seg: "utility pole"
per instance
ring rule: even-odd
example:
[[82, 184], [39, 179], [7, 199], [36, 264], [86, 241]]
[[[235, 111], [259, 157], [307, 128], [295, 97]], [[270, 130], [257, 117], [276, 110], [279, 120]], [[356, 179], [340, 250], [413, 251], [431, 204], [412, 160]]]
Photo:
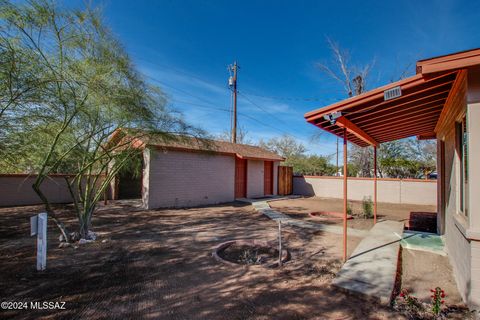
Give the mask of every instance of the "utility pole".
[[230, 76], [229, 81], [229, 85], [232, 90], [233, 98], [233, 123], [231, 136], [232, 138], [232, 143], [236, 143], [237, 141], [237, 72], [238, 68], [237, 63], [235, 60], [234, 64], [229, 66], [229, 71], [233, 72], [233, 76]]

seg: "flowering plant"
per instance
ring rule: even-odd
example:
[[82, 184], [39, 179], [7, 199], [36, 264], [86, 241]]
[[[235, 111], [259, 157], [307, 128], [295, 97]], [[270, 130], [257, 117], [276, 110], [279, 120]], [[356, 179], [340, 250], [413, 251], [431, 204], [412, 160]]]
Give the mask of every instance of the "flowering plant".
[[432, 302], [432, 311], [435, 315], [439, 315], [440, 311], [441, 311], [441, 307], [445, 302], [443, 299], [446, 297], [445, 292], [440, 287], [436, 287], [435, 289], [430, 290], [432, 294], [431, 296]]

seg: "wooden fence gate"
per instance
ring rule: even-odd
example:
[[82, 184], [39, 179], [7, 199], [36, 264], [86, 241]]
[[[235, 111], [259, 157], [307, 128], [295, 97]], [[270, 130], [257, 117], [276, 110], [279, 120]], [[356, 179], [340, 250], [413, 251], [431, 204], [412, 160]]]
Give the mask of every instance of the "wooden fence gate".
[[292, 194], [293, 190], [293, 167], [283, 166], [279, 166], [278, 169], [278, 194], [283, 196]]

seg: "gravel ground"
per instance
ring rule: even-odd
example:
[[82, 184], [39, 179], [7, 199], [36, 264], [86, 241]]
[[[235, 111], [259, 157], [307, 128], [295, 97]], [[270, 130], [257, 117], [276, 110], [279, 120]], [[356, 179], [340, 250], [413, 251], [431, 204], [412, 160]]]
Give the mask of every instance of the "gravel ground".
[[[331, 281], [341, 266], [342, 236], [285, 227], [283, 235], [284, 244], [290, 251], [292, 259], [281, 268], [267, 269], [261, 266], [244, 266], [232, 267], [218, 262], [212, 258], [212, 249], [223, 241], [246, 238], [275, 241], [277, 228], [276, 223], [255, 212], [251, 206], [236, 203], [202, 208], [171, 210], [143, 210], [135, 206], [135, 202], [121, 201], [99, 209], [94, 218], [94, 229], [99, 237], [95, 243], [58, 249], [58, 231], [50, 220], [47, 271], [35, 272], [34, 239], [29, 236], [29, 217], [42, 209], [34, 206], [0, 209], [1, 301], [66, 301], [65, 310], [1, 310], [0, 318], [5, 319], [179, 319], [404, 319], [401, 315], [390, 309], [342, 292], [331, 286]], [[68, 226], [73, 227], [75, 221], [69, 207], [59, 207], [58, 212]], [[352, 251], [360, 239], [350, 238], [349, 247]]]

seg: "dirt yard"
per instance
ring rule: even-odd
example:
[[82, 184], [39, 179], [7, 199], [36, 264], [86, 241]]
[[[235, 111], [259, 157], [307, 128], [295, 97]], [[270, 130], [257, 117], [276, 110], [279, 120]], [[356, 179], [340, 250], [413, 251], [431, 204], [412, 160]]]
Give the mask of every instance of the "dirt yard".
[[434, 289], [436, 285], [440, 287], [446, 292], [445, 302], [450, 305], [462, 304], [462, 300], [457, 288], [453, 275], [453, 272], [447, 257], [432, 253], [426, 252], [402, 249], [402, 288], [407, 290], [423, 302], [429, 302], [431, 294], [430, 289]]
[[[0, 209], [1, 301], [66, 301], [65, 310], [2, 310], [1, 318], [34, 319], [41, 317], [45, 319], [142, 319], [146, 318], [159, 319], [403, 319], [392, 310], [343, 293], [330, 286], [331, 280], [340, 267], [341, 235], [313, 233], [287, 227], [284, 231], [284, 245], [291, 251], [292, 259], [280, 269], [266, 269], [261, 266], [245, 266], [231, 267], [218, 262], [212, 258], [212, 250], [217, 244], [230, 239], [251, 238], [275, 240], [277, 228], [275, 223], [254, 211], [252, 207], [236, 204], [194, 209], [146, 211], [133, 207], [127, 203], [102, 208], [94, 218], [94, 226], [99, 238], [95, 243], [60, 249], [58, 245], [58, 232], [53, 224], [49, 224], [48, 270], [39, 273], [35, 271], [34, 239], [29, 236], [29, 217], [41, 209], [37, 207], [6, 208]], [[349, 248], [354, 248], [360, 239], [350, 238]], [[68, 224], [74, 224], [74, 219], [66, 219]], [[62, 216], [67, 217], [67, 212], [63, 210]]]
[[[325, 211], [343, 212], [343, 200], [339, 199], [311, 197], [306, 198], [292, 199], [287, 200], [275, 201], [270, 202], [271, 207], [289, 215], [294, 218], [303, 219], [314, 222], [319, 222], [319, 219], [308, 215], [312, 212]], [[414, 211], [425, 212], [436, 212], [436, 206], [422, 205], [395, 204], [385, 203], [377, 203], [377, 209], [378, 219], [401, 221], [407, 221], [409, 217], [410, 212]], [[361, 217], [362, 209], [362, 201], [349, 201], [353, 213], [354, 219], [348, 220], [348, 225], [350, 228], [365, 229], [370, 229], [373, 225], [373, 219], [365, 219]], [[340, 225], [343, 223], [341, 219], [331, 220], [322, 220], [321, 223], [330, 224], [336, 224]]]

